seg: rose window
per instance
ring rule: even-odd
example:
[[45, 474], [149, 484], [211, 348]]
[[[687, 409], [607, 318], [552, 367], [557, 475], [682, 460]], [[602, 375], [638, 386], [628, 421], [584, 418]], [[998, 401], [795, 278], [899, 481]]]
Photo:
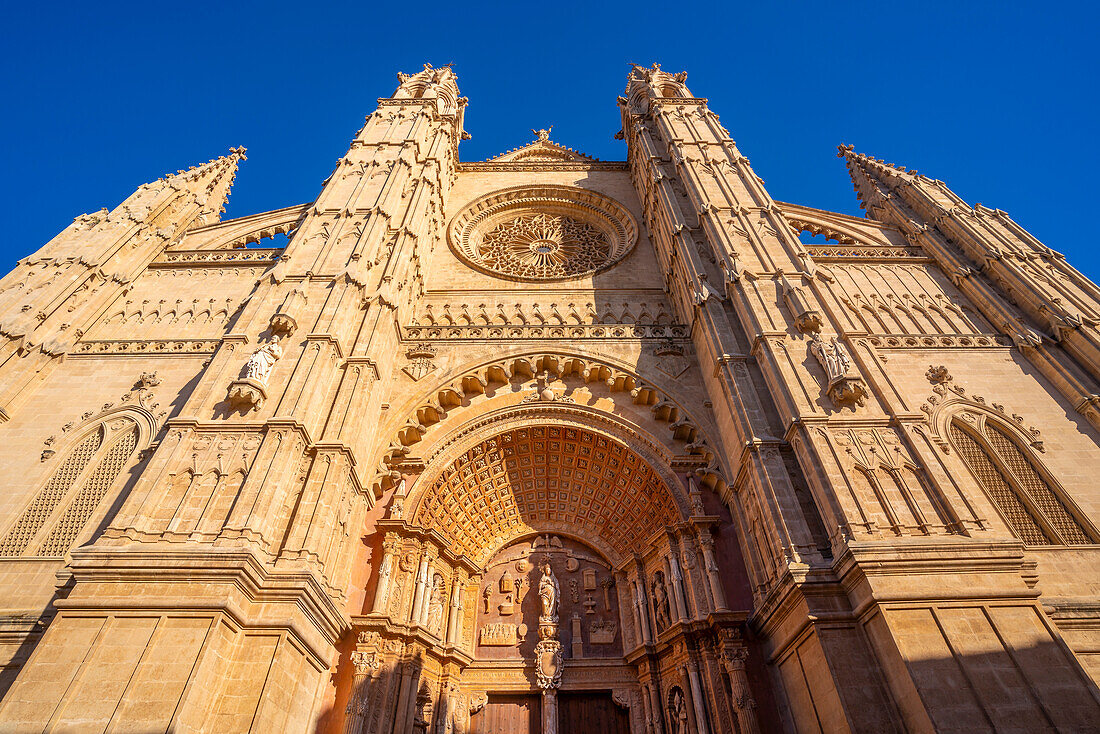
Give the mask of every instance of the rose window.
[[539, 281], [573, 279], [593, 274], [618, 262], [630, 251], [637, 236], [637, 228], [633, 218], [620, 204], [593, 191], [563, 186], [545, 186], [511, 189], [488, 196], [471, 204], [452, 221], [450, 236], [452, 248], [469, 265], [495, 276], [516, 280]]
[[486, 265], [495, 270], [504, 271], [519, 277], [540, 279], [568, 277], [597, 269], [607, 261], [610, 248], [606, 237], [595, 227], [565, 216], [550, 214], [533, 214], [520, 216], [498, 225], [484, 236], [480, 249]]

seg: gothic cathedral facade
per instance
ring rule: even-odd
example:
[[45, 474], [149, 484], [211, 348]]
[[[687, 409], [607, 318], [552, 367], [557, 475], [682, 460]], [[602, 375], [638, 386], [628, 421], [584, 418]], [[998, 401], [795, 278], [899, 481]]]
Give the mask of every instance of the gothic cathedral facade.
[[740, 734], [767, 732], [1097, 731], [1100, 716], [1100, 289], [1001, 211], [966, 203], [941, 182], [840, 146], [867, 218], [775, 201], [687, 74], [633, 66], [619, 102], [628, 161], [601, 162], [536, 133], [531, 144], [483, 162], [459, 161], [465, 104], [451, 67], [424, 67], [379, 101], [313, 202], [221, 222], [220, 216], [244, 149], [143, 186], [116, 208], [82, 216], [0, 281], [0, 462], [7, 478], [0, 500], [0, 732], [188, 732]]

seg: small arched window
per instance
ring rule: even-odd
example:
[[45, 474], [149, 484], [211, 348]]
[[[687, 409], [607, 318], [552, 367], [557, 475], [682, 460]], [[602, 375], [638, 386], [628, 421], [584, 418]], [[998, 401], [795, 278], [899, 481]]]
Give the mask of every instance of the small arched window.
[[117, 416], [97, 425], [78, 441], [0, 542], [0, 557], [31, 556], [64, 557], [78, 539], [104, 498], [116, 484], [122, 471], [135, 451], [139, 438], [138, 425], [129, 418]]
[[982, 419], [973, 431], [954, 420], [950, 427], [950, 438], [956, 449], [1015, 535], [1029, 545], [1077, 545], [1096, 543], [1094, 531], [1078, 518], [1053, 482], [1047, 476], [1030, 450], [1023, 449], [1011, 434], [994, 421]]

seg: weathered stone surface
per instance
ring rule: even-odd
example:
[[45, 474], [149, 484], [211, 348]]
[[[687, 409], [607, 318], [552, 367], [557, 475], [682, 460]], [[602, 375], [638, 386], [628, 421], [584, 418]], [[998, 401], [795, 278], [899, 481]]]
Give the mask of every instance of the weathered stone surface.
[[[869, 217], [862, 219], [774, 201], [687, 76], [634, 66], [620, 104], [628, 161], [605, 163], [553, 142], [543, 129], [531, 144], [479, 163], [459, 162], [465, 104], [452, 69], [424, 67], [378, 103], [314, 202], [220, 223], [219, 214], [244, 149], [140, 188], [116, 209], [82, 216], [0, 282], [0, 588], [0, 731], [175, 731], [465, 732], [502, 717], [508, 694], [539, 695], [545, 733], [587, 692], [632, 732], [1092, 730], [1100, 719], [1099, 446], [1100, 290], [1000, 211], [966, 204], [942, 183], [840, 147]], [[286, 248], [263, 247], [276, 234], [289, 234]]]

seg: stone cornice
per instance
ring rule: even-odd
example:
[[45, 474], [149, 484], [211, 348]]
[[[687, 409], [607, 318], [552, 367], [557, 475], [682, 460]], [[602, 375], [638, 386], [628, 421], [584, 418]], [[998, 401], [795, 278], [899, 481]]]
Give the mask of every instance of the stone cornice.
[[411, 341], [427, 339], [434, 340], [460, 341], [499, 340], [505, 339], [548, 340], [602, 339], [613, 340], [659, 339], [689, 339], [688, 329], [685, 325], [663, 324], [592, 324], [520, 325], [412, 325], [402, 327], [402, 339]]
[[[204, 548], [191, 550], [148, 546], [131, 546], [127, 548], [81, 548], [73, 553], [72, 571], [79, 584], [109, 585], [94, 596], [79, 595], [58, 602], [61, 613], [97, 609], [131, 608], [144, 610], [157, 609], [179, 613], [190, 611], [216, 611], [231, 617], [240, 627], [285, 625], [304, 648], [310, 651], [315, 666], [324, 670], [331, 662], [331, 647], [348, 628], [350, 621], [311, 572], [303, 570], [273, 571], [247, 551]], [[205, 590], [219, 583], [234, 586], [247, 602], [268, 608], [274, 605], [290, 604], [302, 614], [297, 619], [278, 612], [271, 619], [254, 619], [254, 614], [226, 598], [223, 592]], [[109, 592], [109, 586], [130, 584], [148, 585], [182, 583], [193, 589], [199, 588], [205, 591], [183, 595], [157, 595], [116, 597]], [[311, 623], [312, 629], [303, 627], [303, 622]]]
[[458, 163], [456, 168], [459, 173], [470, 172], [561, 172], [584, 171], [628, 171], [628, 162], [581, 161], [567, 162], [545, 161], [522, 161], [512, 162], [486, 161]]
[[263, 265], [274, 263], [283, 252], [283, 248], [248, 248], [246, 249], [216, 250], [183, 250], [167, 251], [149, 265], [150, 268], [220, 266]]
[[222, 341], [219, 337], [210, 339], [162, 339], [140, 340], [93, 340], [79, 342], [76, 347], [68, 356], [73, 357], [122, 356], [201, 356], [214, 354]]

